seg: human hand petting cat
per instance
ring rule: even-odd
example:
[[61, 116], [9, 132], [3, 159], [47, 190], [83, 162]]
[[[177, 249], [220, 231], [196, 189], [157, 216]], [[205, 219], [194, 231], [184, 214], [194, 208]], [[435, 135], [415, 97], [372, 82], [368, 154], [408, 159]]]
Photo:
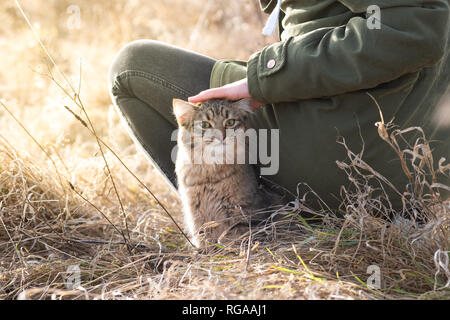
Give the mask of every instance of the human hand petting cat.
[[234, 101], [246, 98], [250, 98], [252, 100], [250, 105], [253, 110], [257, 109], [264, 104], [251, 98], [252, 98], [249, 92], [247, 78], [228, 84], [222, 87], [209, 89], [201, 92], [193, 97], [189, 97], [188, 101], [191, 103], [196, 103], [216, 98], [222, 98]]

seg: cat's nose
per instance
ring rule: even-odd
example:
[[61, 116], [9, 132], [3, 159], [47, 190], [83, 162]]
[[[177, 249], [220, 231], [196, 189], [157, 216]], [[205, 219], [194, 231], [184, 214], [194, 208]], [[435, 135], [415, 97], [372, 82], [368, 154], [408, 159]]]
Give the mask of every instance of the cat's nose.
[[219, 131], [220, 132], [218, 132], [214, 135], [214, 139], [216, 139], [221, 142], [223, 142], [225, 138], [224, 134], [223, 133]]

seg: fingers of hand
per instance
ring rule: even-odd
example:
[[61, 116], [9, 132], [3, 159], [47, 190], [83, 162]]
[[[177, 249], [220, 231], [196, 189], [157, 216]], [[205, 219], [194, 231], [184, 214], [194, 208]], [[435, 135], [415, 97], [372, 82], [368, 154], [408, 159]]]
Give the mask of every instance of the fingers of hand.
[[220, 88], [209, 89], [201, 92], [198, 95], [191, 97], [188, 98], [188, 101], [192, 103], [196, 103], [216, 98], [230, 98], [228, 90], [228, 88], [222, 87]]

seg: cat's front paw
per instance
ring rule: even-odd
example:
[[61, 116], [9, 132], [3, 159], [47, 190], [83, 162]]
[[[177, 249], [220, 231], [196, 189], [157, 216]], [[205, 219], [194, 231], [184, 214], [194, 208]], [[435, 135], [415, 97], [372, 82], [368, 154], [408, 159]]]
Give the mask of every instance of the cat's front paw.
[[238, 222], [231, 224], [216, 224], [212, 227], [208, 222], [207, 226], [210, 228], [202, 228], [195, 234], [193, 243], [199, 248], [212, 247], [217, 245], [230, 245], [241, 241], [246, 238], [246, 235], [248, 235], [250, 226], [247, 222]]

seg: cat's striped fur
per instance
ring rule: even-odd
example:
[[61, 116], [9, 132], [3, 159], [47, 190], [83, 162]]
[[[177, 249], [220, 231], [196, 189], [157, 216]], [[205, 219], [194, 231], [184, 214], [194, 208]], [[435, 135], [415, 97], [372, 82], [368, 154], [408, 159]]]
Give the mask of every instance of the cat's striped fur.
[[[179, 100], [174, 100], [174, 112], [179, 125], [176, 171], [180, 194], [182, 198], [185, 222], [195, 245], [202, 247], [207, 242], [215, 242], [221, 239], [235, 239], [248, 230], [249, 226], [249, 216], [257, 209], [266, 208], [274, 198], [267, 195], [266, 191], [259, 187], [253, 166], [247, 163], [239, 164], [216, 163], [212, 164], [203, 163], [199, 164], [193, 163], [194, 144], [201, 139], [204, 143], [201, 149], [204, 153], [210, 148], [227, 145], [237, 148], [236, 139], [232, 136], [227, 136], [227, 127], [231, 124], [235, 132], [244, 131], [249, 128], [248, 114], [251, 110], [247, 99], [236, 102], [214, 99], [195, 105]], [[216, 129], [223, 137], [206, 137], [207, 129]], [[210, 127], [199, 130], [198, 126], [208, 126], [205, 122], [209, 123]]]

